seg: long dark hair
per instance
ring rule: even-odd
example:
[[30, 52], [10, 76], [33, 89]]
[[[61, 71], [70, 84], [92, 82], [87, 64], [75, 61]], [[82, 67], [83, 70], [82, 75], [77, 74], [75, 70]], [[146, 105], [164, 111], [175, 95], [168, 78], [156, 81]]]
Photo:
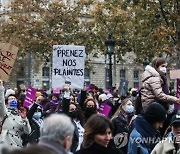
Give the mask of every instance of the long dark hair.
[[94, 139], [95, 135], [100, 134], [101, 134], [105, 133], [107, 128], [110, 128], [111, 131], [113, 131], [113, 126], [109, 119], [107, 117], [100, 115], [99, 115], [95, 114], [97, 115], [92, 115], [88, 120], [85, 125], [84, 139], [82, 145], [84, 148], [88, 148], [89, 147], [94, 143]]
[[93, 101], [94, 103], [95, 110], [96, 108], [97, 110], [97, 106], [95, 100], [96, 99], [91, 98], [87, 98], [84, 103], [84, 108], [86, 108], [86, 106], [89, 101]]
[[85, 119], [82, 111], [80, 106], [78, 104], [71, 102], [70, 105], [72, 104], [77, 107], [76, 108], [76, 109], [78, 113], [77, 118], [80, 122], [83, 127], [84, 125], [84, 120], [85, 122], [84, 118]]

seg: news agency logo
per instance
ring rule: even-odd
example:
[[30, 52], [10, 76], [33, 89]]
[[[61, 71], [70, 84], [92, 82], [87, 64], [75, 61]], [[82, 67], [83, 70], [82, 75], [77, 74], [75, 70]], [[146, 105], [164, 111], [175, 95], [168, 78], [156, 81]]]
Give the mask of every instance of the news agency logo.
[[154, 144], [167, 142], [170, 143], [180, 143], [180, 138], [178, 137], [174, 137], [170, 136], [172, 137], [166, 137], [162, 138], [158, 137], [138, 137], [134, 138], [130, 137], [129, 139], [131, 143], [142, 144]]
[[127, 145], [128, 141], [129, 140], [133, 145], [133, 143], [140, 144], [154, 144], [167, 142], [170, 143], [180, 143], [180, 137], [171, 137], [173, 136], [164, 138], [156, 137], [132, 137], [130, 136], [128, 140], [128, 134], [124, 132], [122, 133], [117, 134], [114, 138], [114, 141], [116, 148], [121, 148]]
[[128, 142], [128, 133], [122, 132], [124, 133], [120, 133], [118, 134], [114, 137], [114, 141], [116, 148], [121, 148], [125, 146], [126, 146], [126, 145]]
[[158, 137], [130, 137], [129, 139], [131, 143], [142, 144], [156, 144], [160, 142], [163, 142], [162, 138]]

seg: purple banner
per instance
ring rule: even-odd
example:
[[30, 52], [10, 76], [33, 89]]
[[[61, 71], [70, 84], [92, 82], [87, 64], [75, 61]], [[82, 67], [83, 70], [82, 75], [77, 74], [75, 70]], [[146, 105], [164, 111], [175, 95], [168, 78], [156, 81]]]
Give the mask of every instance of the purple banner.
[[107, 117], [108, 116], [111, 109], [111, 107], [109, 105], [105, 104], [101, 104], [101, 105], [98, 111], [99, 113], [100, 114], [101, 114]]
[[33, 88], [29, 86], [27, 90], [26, 96], [24, 101], [23, 106], [28, 108], [30, 106], [34, 103], [36, 93], [36, 89]]
[[53, 88], [53, 94], [60, 94], [60, 88]]
[[[180, 79], [177, 79], [177, 88], [176, 95], [179, 99], [180, 97]], [[174, 105], [175, 107], [175, 111], [176, 111], [180, 110], [180, 104], [179, 103], [175, 103]]]
[[180, 97], [180, 79], [177, 79], [177, 90], [176, 95], [179, 99]]

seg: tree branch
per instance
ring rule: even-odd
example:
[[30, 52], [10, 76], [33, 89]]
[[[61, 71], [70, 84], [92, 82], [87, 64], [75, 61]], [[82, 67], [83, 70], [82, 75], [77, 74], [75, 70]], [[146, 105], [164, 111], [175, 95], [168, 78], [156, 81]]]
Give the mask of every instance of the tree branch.
[[[160, 5], [160, 9], [163, 17], [167, 26], [170, 27], [170, 25], [165, 14], [163, 7], [162, 1], [160, 0], [158, 0]], [[172, 40], [173, 40], [175, 45], [176, 45], [176, 41], [174, 37], [171, 35]]]

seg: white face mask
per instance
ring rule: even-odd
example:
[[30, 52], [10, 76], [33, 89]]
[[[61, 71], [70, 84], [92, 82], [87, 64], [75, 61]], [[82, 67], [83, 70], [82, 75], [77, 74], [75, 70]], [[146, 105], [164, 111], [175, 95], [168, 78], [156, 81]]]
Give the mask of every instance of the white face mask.
[[159, 70], [163, 73], [167, 73], [167, 71], [166, 67], [160, 67]]

